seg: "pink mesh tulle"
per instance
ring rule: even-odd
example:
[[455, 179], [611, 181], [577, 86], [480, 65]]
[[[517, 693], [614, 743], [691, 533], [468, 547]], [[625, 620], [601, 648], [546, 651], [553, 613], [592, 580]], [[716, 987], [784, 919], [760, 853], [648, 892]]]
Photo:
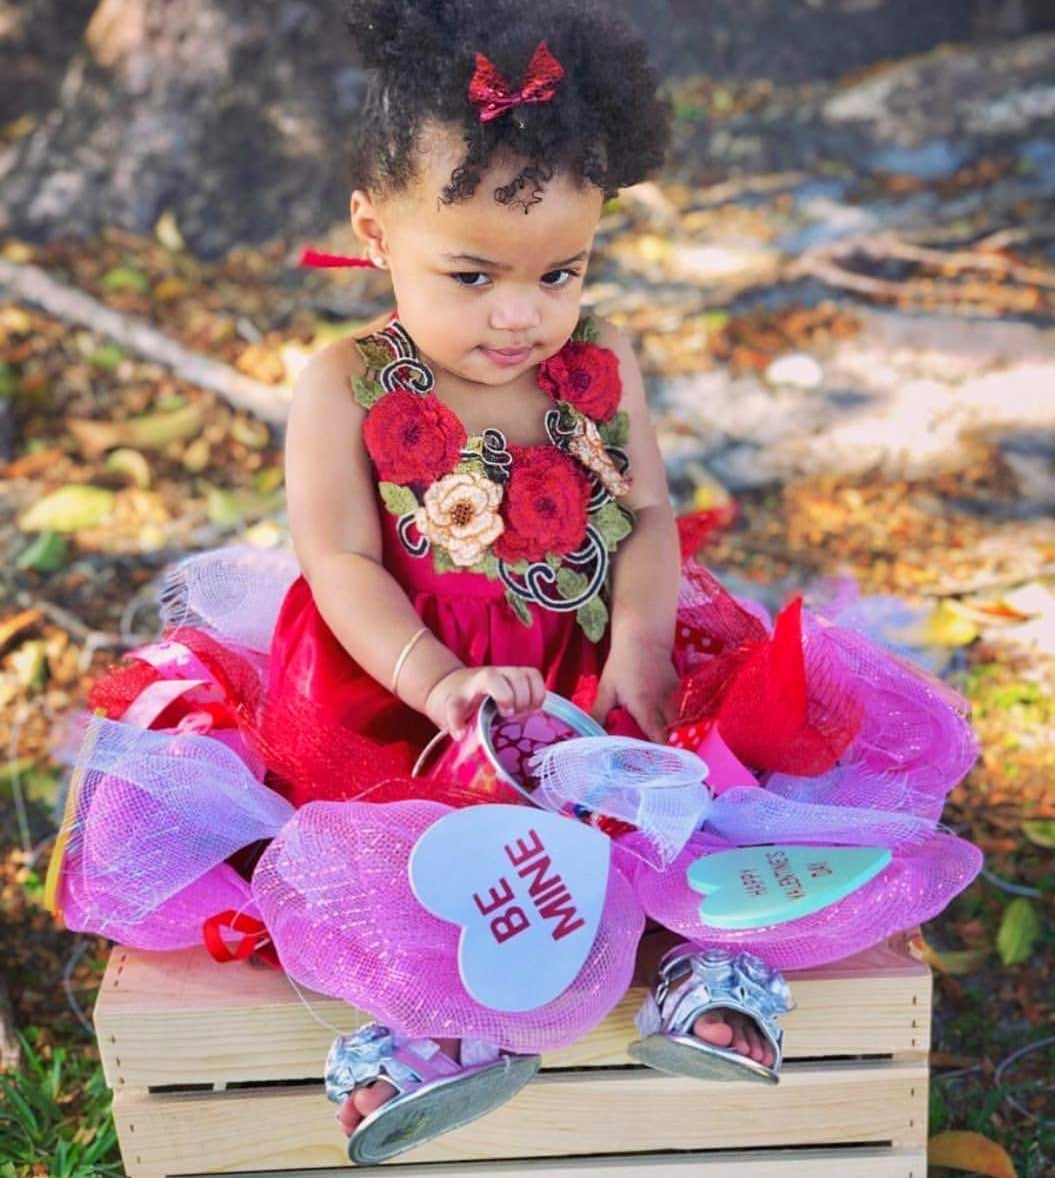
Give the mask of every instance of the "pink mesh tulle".
[[967, 720], [967, 704], [953, 689], [848, 630], [813, 621], [806, 632], [807, 658], [822, 650], [829, 662], [840, 666], [846, 691], [852, 691], [861, 708], [861, 728], [835, 768], [813, 779], [773, 773], [764, 781], [768, 790], [789, 798], [838, 805], [906, 812], [937, 819], [947, 794], [964, 776], [977, 757], [977, 744]]
[[[981, 868], [982, 854], [976, 847], [936, 828], [929, 821], [909, 815], [795, 804], [753, 789], [730, 791], [715, 801], [703, 831], [693, 837], [683, 853], [663, 872], [649, 871], [622, 849], [618, 860], [623, 870], [631, 873], [638, 897], [650, 917], [702, 945], [745, 947], [778, 969], [804, 969], [849, 956], [932, 917], [971, 882]], [[895, 857], [889, 866], [858, 890], [820, 912], [780, 924], [749, 930], [719, 930], [707, 925], [700, 913], [701, 895], [689, 887], [685, 875], [696, 858], [737, 846], [780, 842], [795, 844], [889, 847]]]
[[407, 866], [410, 851], [420, 835], [450, 809], [437, 803], [421, 801], [379, 806], [363, 803], [310, 803], [300, 809], [264, 854], [254, 873], [253, 894], [287, 971], [302, 985], [348, 1000], [408, 1036], [472, 1036], [513, 1051], [549, 1050], [574, 1041], [598, 1022], [623, 997], [631, 978], [644, 916], [628, 882], [618, 871], [611, 871], [601, 925], [586, 965], [571, 986], [558, 998], [537, 1009], [518, 1013], [499, 1012], [475, 1002], [462, 985], [457, 966], [458, 928], [425, 912], [409, 888]]
[[[627, 879], [612, 871], [598, 935], [581, 974], [561, 996], [537, 1010], [509, 1016], [472, 1001], [459, 980], [457, 965], [458, 930], [422, 909], [408, 887], [408, 859], [417, 837], [451, 808], [434, 801], [401, 800], [432, 783], [399, 779], [377, 786], [374, 803], [311, 803], [298, 811], [260, 783], [230, 749], [210, 737], [152, 732], [96, 717], [75, 762], [76, 788], [59, 893], [68, 927], [102, 934], [138, 948], [168, 949], [200, 944], [203, 923], [230, 908], [262, 919], [289, 975], [315, 990], [351, 1001], [405, 1035], [479, 1037], [511, 1050], [538, 1051], [572, 1042], [603, 1018], [628, 987], [644, 917]], [[224, 861], [235, 852], [263, 838], [272, 840], [247, 884]], [[470, 790], [454, 794], [471, 803]]]
[[[262, 666], [280, 603], [297, 570], [289, 556], [243, 549], [196, 558], [171, 575], [163, 599], [170, 636], [194, 651], [214, 680], [202, 699], [190, 694], [154, 718], [155, 727], [211, 721], [210, 735], [145, 730], [111, 719], [94, 719], [74, 769], [78, 787], [59, 892], [68, 925], [142, 948], [175, 948], [201, 943], [203, 923], [230, 908], [262, 919], [288, 973], [305, 987], [348, 1000], [408, 1036], [471, 1036], [517, 1051], [551, 1050], [584, 1034], [619, 1000], [629, 983], [645, 914], [701, 944], [743, 946], [779, 968], [805, 968], [847, 956], [934, 915], [975, 876], [980, 852], [934, 826], [943, 800], [977, 755], [962, 699], [860, 635], [792, 607], [777, 644], [763, 611], [736, 600], [700, 566], [685, 566], [674, 660], [679, 672], [697, 675], [695, 700], [706, 704], [705, 722], [719, 725], [738, 708], [737, 738], [755, 756], [763, 744], [748, 717], [755, 683], [791, 667], [788, 684], [770, 683], [765, 706], [795, 709], [808, 763], [835, 762], [813, 776], [776, 772], [777, 763], [750, 763], [763, 789], [732, 789], [717, 800], [680, 854], [675, 840], [657, 857], [643, 834], [623, 834], [615, 844], [601, 931], [580, 976], [563, 995], [538, 1010], [512, 1014], [482, 1007], [466, 993], [457, 971], [457, 929], [422, 909], [408, 889], [407, 862], [415, 840], [450, 807], [486, 801], [455, 781], [411, 779], [420, 733], [401, 722], [392, 740], [378, 741], [356, 729], [356, 707], [336, 724], [324, 722], [327, 700], [304, 693], [265, 699]], [[893, 862], [860, 890], [821, 913], [762, 929], [731, 931], [706, 927], [685, 873], [696, 857], [733, 846], [777, 842], [890, 847]], [[108, 716], [120, 716], [168, 672], [133, 668], [103, 681]], [[270, 843], [247, 882], [227, 862], [261, 839]], [[264, 764], [269, 783], [299, 799], [328, 795], [356, 800], [314, 800], [297, 810], [259, 780]], [[656, 837], [653, 811], [637, 806], [631, 819]], [[737, 691], [730, 679], [749, 666]]]
[[243, 908], [249, 900], [249, 887], [224, 862], [229, 856], [257, 840], [273, 837], [293, 811], [288, 803], [255, 780], [246, 764], [224, 743], [207, 737], [150, 732], [96, 717], [88, 723], [85, 739], [74, 762], [72, 814], [64, 826], [67, 842], [61, 879], [63, 916], [71, 928], [98, 933], [140, 948], [175, 948], [201, 943], [203, 919], [228, 908]]
[[263, 550], [246, 546], [222, 549], [197, 555], [179, 563], [166, 574], [161, 593], [161, 612], [166, 628], [202, 628], [222, 636], [233, 645], [264, 654], [268, 651], [282, 599], [299, 572], [295, 558], [288, 552]]

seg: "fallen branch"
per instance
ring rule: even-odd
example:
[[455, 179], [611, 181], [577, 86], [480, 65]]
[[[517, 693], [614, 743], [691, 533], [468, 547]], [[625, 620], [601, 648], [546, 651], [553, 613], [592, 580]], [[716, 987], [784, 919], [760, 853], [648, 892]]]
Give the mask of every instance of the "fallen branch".
[[[789, 264], [784, 274], [790, 279], [812, 277], [831, 287], [855, 293], [876, 301], [895, 304], [916, 303], [931, 309], [959, 310], [978, 308], [997, 313], [1032, 314], [1045, 310], [1055, 299], [1055, 271], [1026, 265], [988, 251], [1002, 238], [995, 234], [985, 240], [986, 250], [978, 248], [944, 250], [933, 245], [933, 235], [928, 241], [885, 234], [848, 238], [809, 250]], [[862, 273], [852, 267], [854, 258], [864, 258], [873, 263], [905, 263], [921, 268], [923, 273], [901, 279], [884, 278]]]
[[233, 407], [250, 413], [272, 426], [281, 427], [285, 422], [289, 401], [289, 390], [282, 386], [267, 385], [234, 371], [226, 365], [186, 348], [148, 323], [117, 312], [84, 292], [61, 283], [36, 266], [18, 265], [0, 257], [0, 287], [17, 300], [35, 305], [48, 314], [65, 322], [76, 323], [111, 339], [119, 345], [147, 359], [165, 366], [181, 379], [216, 394]]

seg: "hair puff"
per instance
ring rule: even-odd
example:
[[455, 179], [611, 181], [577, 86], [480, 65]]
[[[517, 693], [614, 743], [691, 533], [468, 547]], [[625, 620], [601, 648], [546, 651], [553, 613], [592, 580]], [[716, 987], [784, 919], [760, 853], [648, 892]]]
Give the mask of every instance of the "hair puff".
[[[505, 149], [525, 162], [511, 182], [494, 190], [495, 200], [529, 209], [553, 175], [561, 170], [608, 193], [642, 179], [661, 164], [669, 130], [669, 111], [657, 94], [657, 81], [641, 38], [597, 0], [347, 0], [347, 23], [371, 77], [353, 148], [354, 185], [383, 194], [404, 190], [415, 177], [421, 129], [430, 121], [455, 127], [466, 146], [464, 158], [454, 169], [441, 197], [451, 203], [474, 194], [496, 150]], [[479, 52], [514, 86], [519, 86], [528, 60], [544, 41], [565, 70], [554, 97], [545, 103], [523, 104], [483, 124], [467, 93]]]

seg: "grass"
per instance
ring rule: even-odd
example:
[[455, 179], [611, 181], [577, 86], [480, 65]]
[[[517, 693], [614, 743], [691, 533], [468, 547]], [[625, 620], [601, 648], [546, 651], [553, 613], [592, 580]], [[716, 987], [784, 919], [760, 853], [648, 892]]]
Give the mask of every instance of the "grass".
[[39, 1044], [37, 1034], [32, 1031], [22, 1037], [22, 1067], [0, 1073], [0, 1178], [120, 1178], [124, 1175], [110, 1111], [110, 1097], [98, 1059], [80, 1045], [47, 1047]]

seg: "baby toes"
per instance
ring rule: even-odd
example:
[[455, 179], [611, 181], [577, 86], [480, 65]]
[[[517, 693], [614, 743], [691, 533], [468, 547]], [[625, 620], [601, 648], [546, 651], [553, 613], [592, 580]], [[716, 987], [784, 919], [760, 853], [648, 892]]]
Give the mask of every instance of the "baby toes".
[[734, 1046], [734, 1030], [723, 1011], [710, 1011], [697, 1018], [693, 1025], [693, 1034], [703, 1041], [717, 1047], [727, 1047]]
[[358, 1127], [362, 1120], [373, 1112], [396, 1094], [396, 1089], [385, 1081], [379, 1081], [357, 1089], [339, 1105], [337, 1116], [338, 1121], [346, 1135], [351, 1136]]

